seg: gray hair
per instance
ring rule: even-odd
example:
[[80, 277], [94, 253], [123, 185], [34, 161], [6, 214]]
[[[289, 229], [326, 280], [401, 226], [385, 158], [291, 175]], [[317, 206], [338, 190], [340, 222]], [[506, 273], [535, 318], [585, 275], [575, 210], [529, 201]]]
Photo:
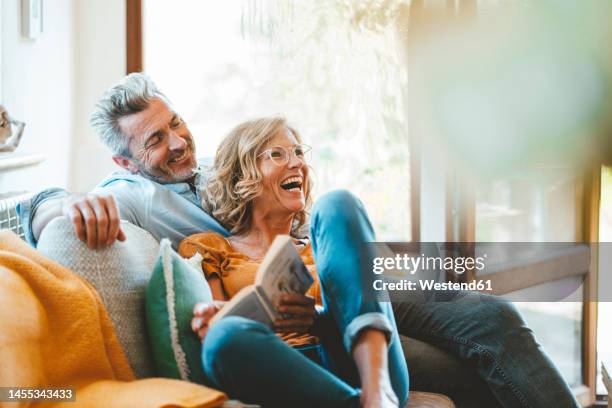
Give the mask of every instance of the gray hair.
[[96, 105], [95, 109], [90, 118], [90, 123], [103, 143], [116, 155], [131, 157], [129, 146], [129, 136], [123, 133], [119, 125], [119, 120], [123, 117], [143, 111], [148, 107], [152, 98], [159, 97], [170, 107], [169, 101], [158, 89], [154, 83], [145, 73], [132, 73], [123, 78], [120, 82], [104, 93]]

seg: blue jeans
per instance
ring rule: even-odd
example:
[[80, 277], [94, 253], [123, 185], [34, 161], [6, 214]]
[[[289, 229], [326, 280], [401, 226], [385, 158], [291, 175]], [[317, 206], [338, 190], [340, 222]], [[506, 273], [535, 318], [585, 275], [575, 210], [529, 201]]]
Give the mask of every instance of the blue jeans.
[[227, 317], [210, 329], [204, 341], [202, 351], [203, 367], [210, 385], [222, 390], [232, 397], [247, 402], [257, 403], [267, 407], [360, 407], [359, 375], [350, 353], [357, 334], [364, 329], [373, 328], [383, 331], [389, 339], [388, 364], [392, 386], [403, 406], [408, 400], [408, 372], [390, 303], [363, 300], [363, 285], [368, 283], [362, 275], [362, 265], [371, 265], [371, 259], [376, 253], [364, 253], [361, 243], [374, 241], [374, 234], [363, 205], [347, 191], [336, 191], [323, 196], [314, 207], [311, 218], [311, 236], [314, 255], [323, 298], [323, 312], [316, 320], [312, 331], [320, 337], [321, 358], [319, 365], [298, 350], [292, 348], [278, 338], [272, 330], [265, 325], [240, 317]]
[[[323, 294], [325, 311], [313, 329], [321, 340], [323, 364], [316, 364], [297, 350], [285, 345], [268, 327], [253, 321], [236, 317], [226, 318], [211, 328], [203, 345], [202, 355], [205, 372], [212, 386], [246, 402], [256, 402], [265, 406], [318, 407], [346, 407], [359, 406], [358, 372], [347, 350], [355, 333], [365, 326], [378, 328], [389, 333], [391, 339], [388, 358], [393, 387], [400, 400], [406, 402], [408, 394], [408, 379], [397, 332], [424, 341], [448, 352], [475, 369], [488, 387], [487, 393], [490, 398], [484, 406], [548, 408], [578, 407], [577, 402], [556, 368], [537, 343], [531, 331], [513, 305], [496, 297], [471, 292], [446, 292], [443, 299], [436, 299], [425, 302], [409, 301], [390, 303], [368, 302], [363, 299], [363, 287], [369, 283], [359, 272], [362, 263], [367, 261], [373, 254], [364, 254], [359, 242], [373, 242], [374, 238], [371, 227], [361, 203], [347, 192], [338, 191], [323, 196], [314, 208], [311, 223], [313, 246]], [[377, 319], [381, 313], [388, 319]]]
[[486, 403], [480, 402], [478, 406], [501, 407], [566, 408], [579, 406], [568, 386], [552, 362], [544, 352], [514, 305], [497, 297], [475, 292], [456, 291], [444, 293], [444, 299], [425, 302], [394, 302], [393, 307], [399, 332], [403, 335], [415, 338], [444, 350], [474, 368], [490, 389], [490, 400]]

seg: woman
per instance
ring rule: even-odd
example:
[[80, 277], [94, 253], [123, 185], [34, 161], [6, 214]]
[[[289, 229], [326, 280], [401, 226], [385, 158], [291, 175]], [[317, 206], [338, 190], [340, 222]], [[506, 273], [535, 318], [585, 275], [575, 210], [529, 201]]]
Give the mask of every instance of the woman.
[[[311, 183], [305, 157], [308, 147], [302, 144], [299, 134], [277, 116], [247, 122], [236, 127], [222, 142], [215, 158], [214, 175], [208, 180], [204, 189], [204, 208], [221, 222], [233, 235], [227, 239], [216, 233], [197, 234], [184, 240], [178, 249], [184, 257], [199, 252], [204, 256], [203, 267], [216, 303], [197, 305], [192, 325], [203, 340], [203, 366], [210, 383], [235, 398], [268, 406], [297, 407], [351, 406], [390, 407], [404, 406], [408, 397], [408, 374], [390, 304], [363, 300], [364, 282], [361, 265], [376, 254], [365, 254], [360, 243], [375, 241], [372, 228], [361, 203], [348, 192], [338, 191], [322, 197], [314, 208], [310, 220], [310, 241], [299, 232], [305, 224], [310, 204]], [[253, 283], [257, 267], [277, 234], [290, 234], [305, 263], [317, 280], [306, 296], [286, 295], [278, 305], [279, 311], [291, 317], [275, 322], [274, 328], [278, 335], [265, 325], [238, 317], [225, 318], [209, 329], [208, 322], [223, 304], [243, 287]], [[312, 350], [322, 350], [321, 358], [312, 358]], [[319, 303], [321, 310], [317, 313], [314, 303]]]
[[[204, 208], [218, 219], [234, 235], [227, 239], [215, 233], [196, 234], [184, 240], [179, 249], [184, 257], [199, 252], [204, 256], [203, 266], [217, 302], [196, 306], [193, 327], [203, 339], [203, 366], [211, 384], [234, 397], [268, 406], [297, 407], [353, 406], [384, 407], [405, 404], [408, 394], [408, 375], [393, 315], [402, 334], [419, 339], [442, 349], [474, 368], [488, 387], [479, 391], [449, 388], [453, 395], [470, 406], [539, 407], [579, 407], [566, 382], [544, 352], [514, 306], [494, 296], [476, 292], [454, 291], [443, 292], [432, 301], [406, 301], [393, 303], [364, 302], [364, 295], [371, 286], [372, 273], [360, 274], [362, 265], [371, 267], [374, 253], [364, 253], [369, 247], [360, 243], [375, 241], [371, 225], [361, 203], [346, 191], [337, 191], [321, 197], [313, 208], [310, 220], [310, 241], [301, 239], [310, 202], [310, 180], [300, 136], [280, 118], [265, 118], [241, 124], [225, 138], [217, 152], [214, 173], [204, 188]], [[280, 337], [264, 325], [245, 319], [229, 317], [209, 328], [207, 323], [218, 309], [241, 288], [254, 282], [255, 270], [277, 234], [292, 234], [304, 261], [318, 278], [308, 297], [289, 296], [280, 302], [279, 309], [291, 317], [275, 323]], [[324, 307], [321, 314], [314, 311], [315, 301]], [[317, 349], [322, 350], [322, 357], [312, 356]]]

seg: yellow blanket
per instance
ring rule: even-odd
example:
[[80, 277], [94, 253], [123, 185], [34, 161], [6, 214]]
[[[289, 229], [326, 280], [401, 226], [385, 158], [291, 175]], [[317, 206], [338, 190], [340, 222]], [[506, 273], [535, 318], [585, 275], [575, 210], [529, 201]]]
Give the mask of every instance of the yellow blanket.
[[216, 407], [228, 398], [222, 393], [193, 383], [158, 378], [134, 381], [134, 377], [98, 293], [86, 281], [62, 266], [47, 259], [9, 231], [0, 231], [0, 387], [75, 388], [76, 402], [33, 403], [24, 401], [20, 404], [0, 402], [0, 406], [92, 407]]

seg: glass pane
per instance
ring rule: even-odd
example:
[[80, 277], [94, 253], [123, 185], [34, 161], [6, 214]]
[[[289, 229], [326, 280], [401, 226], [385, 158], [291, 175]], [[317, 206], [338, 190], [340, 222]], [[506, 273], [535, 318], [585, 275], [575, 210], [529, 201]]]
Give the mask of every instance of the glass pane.
[[582, 384], [581, 340], [582, 326], [582, 302], [520, 302], [515, 304], [522, 314], [529, 327], [534, 331], [537, 340], [558, 368], [566, 381], [572, 386]]
[[341, 2], [318, 1], [306, 2], [225, 2], [144, 0], [144, 67], [186, 120], [195, 138], [200, 156], [212, 156], [223, 135], [236, 124], [256, 116], [282, 113], [313, 148], [312, 159], [316, 196], [335, 188], [348, 188], [364, 201], [380, 240], [410, 240], [410, 159], [402, 94], [406, 80], [398, 59], [393, 28], [363, 32], [356, 29]]
[[[576, 172], [571, 168], [544, 165], [521, 172], [511, 177], [481, 180], [476, 189], [476, 240], [483, 242], [574, 242], [576, 238]], [[516, 305], [535, 334], [538, 341], [557, 366], [568, 383], [572, 386], [582, 384], [581, 366], [581, 330], [582, 312], [581, 293], [574, 293], [578, 298], [571, 302], [518, 302]]]
[[[601, 361], [612, 362], [612, 302], [598, 302], [598, 309], [597, 357], [597, 394], [607, 395], [608, 394], [603, 384], [601, 374]], [[612, 167], [606, 167], [602, 169], [601, 188], [600, 231], [600, 242], [612, 242]], [[612, 283], [612, 276], [599, 274], [599, 286], [600, 290], [611, 287]], [[610, 254], [600, 252], [600, 271], [609, 270], [609, 267], [603, 268], [604, 262], [610, 262]], [[605, 297], [600, 291], [600, 299]], [[608, 294], [605, 298], [610, 299]], [[604, 245], [599, 248], [606, 248]]]
[[576, 178], [574, 169], [557, 168], [552, 166], [533, 169], [510, 178], [485, 180], [476, 191], [476, 236], [478, 241], [499, 242], [574, 242], [576, 238]]

